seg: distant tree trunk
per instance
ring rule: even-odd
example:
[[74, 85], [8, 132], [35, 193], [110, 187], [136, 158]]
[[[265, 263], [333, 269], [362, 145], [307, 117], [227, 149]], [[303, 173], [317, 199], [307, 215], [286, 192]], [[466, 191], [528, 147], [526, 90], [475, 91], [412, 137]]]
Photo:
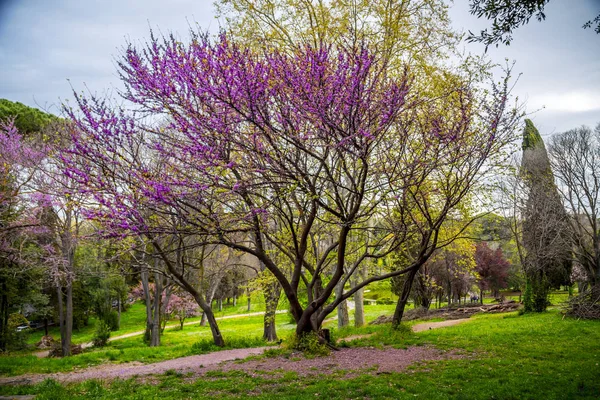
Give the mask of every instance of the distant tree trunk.
[[151, 296], [149, 284], [149, 274], [147, 268], [143, 268], [141, 274], [141, 278], [142, 284], [144, 291], [144, 296], [146, 307], [146, 326], [145, 339], [151, 347], [156, 346], [156, 342], [155, 338], [153, 334], [154, 322], [153, 313], [154, 307]]
[[73, 324], [73, 304], [72, 287], [72, 283], [69, 279], [66, 289], [66, 302], [65, 325], [65, 337], [61, 339], [62, 344], [63, 356], [71, 356], [71, 343]]
[[392, 327], [396, 328], [400, 325], [409, 296], [411, 289], [413, 281], [418, 270], [416, 267], [409, 272], [408, 273], [406, 279], [404, 283], [402, 292], [397, 304], [393, 318], [392, 323]]
[[250, 312], [251, 310], [251, 294], [249, 290], [247, 290], [247, 311]]
[[155, 289], [153, 307], [152, 305], [153, 312], [151, 330], [151, 336], [150, 347], [156, 347], [160, 345], [160, 326], [161, 306], [162, 284], [160, 275], [157, 272], [155, 275]]
[[483, 296], [484, 292], [483, 289], [480, 289], [480, 304], [483, 305]]
[[118, 296], [117, 302], [118, 314], [118, 326], [120, 330], [121, 316], [121, 297], [119, 293]]
[[[58, 309], [59, 315], [59, 323], [61, 339], [61, 352], [63, 357], [71, 355], [71, 344], [72, 324], [73, 308], [72, 301], [72, 285], [67, 285], [66, 295], [63, 292], [63, 287], [59, 284], [57, 288]], [[66, 297], [66, 305], [64, 302]]]
[[265, 297], [265, 305], [264, 326], [263, 339], [267, 341], [274, 341], [278, 340], [276, 330], [276, 312], [281, 292], [281, 287], [278, 281], [275, 280], [266, 284], [263, 289]]
[[0, 297], [0, 350], [5, 351], [7, 347], [8, 327], [9, 308], [8, 305], [8, 289], [5, 281], [3, 278], [1, 287], [2, 289]]
[[[343, 300], [337, 307], [338, 324], [338, 328], [345, 327], [349, 325], [349, 316], [348, 312], [347, 301]], [[343, 294], [344, 289], [342, 279], [336, 286], [335, 291], [336, 298], [340, 298]]]
[[62, 350], [62, 338], [64, 335], [65, 324], [64, 317], [64, 307], [63, 298], [62, 287], [59, 283], [56, 287], [57, 297], [58, 313], [59, 323], [59, 327], [61, 338], [61, 352]]
[[355, 306], [354, 315], [355, 327], [361, 327], [365, 325], [364, 308], [364, 292], [361, 287], [354, 295], [354, 300]]
[[[206, 302], [212, 310], [212, 304], [215, 290], [214, 292], [214, 290], [210, 292]], [[201, 319], [200, 326], [206, 326], [207, 322], [208, 322], [207, 317], [205, 312], [203, 312], [202, 315]]]
[[[168, 306], [173, 289], [173, 287], [169, 279], [167, 282], [164, 290], [165, 292], [165, 299], [161, 303], [160, 309], [161, 317], [161, 334], [164, 333], [168, 320], [167, 311], [166, 311]], [[161, 297], [162, 299], [162, 294]]]
[[48, 317], [44, 318], [44, 326], [45, 336], [48, 336], [49, 334], [48, 318], [46, 318]]
[[219, 312], [221, 312], [223, 308], [223, 305], [222, 298], [218, 298], [220, 299], [217, 299], [218, 309]]
[[236, 307], [237, 305], [237, 295], [234, 295], [233, 298], [233, 306]]

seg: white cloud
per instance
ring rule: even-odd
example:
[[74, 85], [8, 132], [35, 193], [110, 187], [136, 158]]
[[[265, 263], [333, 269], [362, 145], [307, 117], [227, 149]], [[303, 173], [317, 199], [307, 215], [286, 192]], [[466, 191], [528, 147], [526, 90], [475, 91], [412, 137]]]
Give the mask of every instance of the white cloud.
[[596, 110], [600, 110], [600, 93], [588, 91], [570, 91], [572, 92], [560, 93], [548, 93], [532, 96], [528, 102], [528, 108], [534, 109], [543, 107], [548, 110], [562, 112], [584, 112]]

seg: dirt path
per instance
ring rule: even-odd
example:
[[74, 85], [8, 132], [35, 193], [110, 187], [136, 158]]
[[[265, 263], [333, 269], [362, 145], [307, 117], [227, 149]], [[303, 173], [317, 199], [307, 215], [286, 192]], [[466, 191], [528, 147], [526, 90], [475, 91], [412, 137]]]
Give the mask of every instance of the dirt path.
[[429, 322], [417, 324], [412, 327], [413, 332], [418, 332], [450, 326], [457, 325], [465, 322], [470, 319], [467, 318], [463, 319], [448, 320], [439, 322]]
[[[350, 376], [361, 371], [368, 370], [374, 373], [391, 372], [399, 372], [415, 362], [464, 357], [456, 352], [444, 352], [428, 346], [419, 346], [406, 349], [351, 348], [333, 352], [331, 356], [306, 359], [301, 356], [292, 358], [276, 357], [271, 359], [253, 360], [243, 363], [233, 363], [234, 360], [244, 359], [250, 356], [262, 354], [267, 347], [227, 350], [201, 355], [183, 357], [151, 364], [143, 364], [138, 362], [119, 364], [105, 364], [74, 372], [47, 374], [29, 374], [13, 377], [0, 377], [0, 385], [12, 385], [35, 384], [49, 378], [65, 383], [95, 379], [110, 380], [118, 378], [125, 379], [137, 376], [161, 374], [171, 370], [181, 373], [191, 372], [194, 376], [202, 375], [209, 371], [221, 369], [226, 370], [241, 370], [254, 374], [264, 371], [295, 371], [302, 375], [311, 375], [319, 373], [329, 373], [335, 370], [346, 370]], [[411, 328], [416, 332], [456, 325], [467, 321], [467, 319], [416, 324]], [[347, 341], [373, 336], [372, 334], [350, 336], [343, 339]], [[260, 314], [260, 313], [221, 317], [221, 319]], [[114, 339], [133, 336], [140, 333], [131, 333]]]
[[[264, 315], [264, 311], [259, 312], [250, 313], [242, 314], [237, 314], [214, 318], [217, 320], [223, 320], [237, 318], [256, 316], [260, 315]], [[142, 335], [146, 332], [142, 330], [108, 338], [108, 341], [113, 341]], [[49, 350], [32, 353], [39, 358], [44, 358], [49, 356]], [[81, 347], [85, 349], [93, 346], [93, 342], [91, 342], [81, 344]], [[184, 326], [199, 324], [198, 320], [193, 321], [184, 323]], [[175, 324], [171, 325], [167, 325], [165, 329], [176, 328], [180, 326], [180, 324]], [[287, 313], [287, 310], [277, 310], [276, 313], [277, 314]]]
[[343, 370], [348, 378], [363, 373], [377, 374], [402, 371], [412, 364], [432, 360], [442, 360], [466, 357], [454, 351], [444, 351], [428, 346], [413, 346], [406, 349], [397, 349], [390, 347], [380, 349], [371, 347], [345, 348], [333, 352], [328, 356], [322, 357], [306, 358], [300, 353], [295, 353], [293, 357], [277, 357], [265, 359], [250, 360], [241, 363], [233, 360], [243, 359], [249, 356], [262, 354], [267, 347], [244, 349], [228, 350], [202, 355], [184, 357], [152, 364], [131, 363], [102, 365], [75, 372], [47, 374], [31, 374], [12, 377], [0, 378], [0, 385], [16, 385], [35, 384], [49, 378], [65, 383], [77, 382], [93, 379], [108, 380], [140, 377], [154, 381], [153, 375], [163, 374], [169, 371], [190, 375], [190, 380], [199, 377], [210, 371], [221, 370], [226, 371], [239, 370], [254, 376], [261, 375], [275, 377], [287, 371], [295, 371], [301, 376], [326, 375]]
[[88, 368], [80, 371], [73, 372], [46, 374], [29, 374], [12, 377], [4, 377], [0, 378], [0, 385], [16, 385], [33, 384], [38, 383], [48, 378], [51, 378], [61, 382], [73, 382], [94, 379], [111, 380], [117, 378], [121, 378], [126, 379], [134, 376], [138, 376], [156, 374], [162, 374], [170, 370], [175, 370], [179, 372], [185, 372], [193, 368], [203, 368], [216, 365], [225, 361], [229, 361], [246, 358], [249, 356], [262, 354], [267, 347], [256, 348], [225, 350], [207, 354], [184, 357], [174, 359], [151, 364], [143, 364], [138, 362], [118, 364], [106, 364]]

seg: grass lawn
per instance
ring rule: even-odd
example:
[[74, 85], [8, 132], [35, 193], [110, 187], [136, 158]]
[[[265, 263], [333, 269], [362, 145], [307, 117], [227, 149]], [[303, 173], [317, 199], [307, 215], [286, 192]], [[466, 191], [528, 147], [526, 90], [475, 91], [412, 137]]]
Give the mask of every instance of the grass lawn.
[[[156, 377], [156, 384], [143, 384], [132, 380], [109, 382], [91, 381], [64, 386], [50, 380], [38, 385], [0, 388], [0, 395], [19, 394], [37, 394], [36, 399], [85, 398], [125, 399], [172, 398], [246, 398], [250, 392], [257, 398], [360, 398], [495, 399], [551, 399], [600, 398], [600, 321], [581, 321], [565, 318], [555, 309], [545, 313], [522, 315], [515, 313], [474, 316], [471, 321], [456, 326], [414, 334], [406, 331], [392, 331], [389, 326], [375, 326], [364, 328], [346, 328], [335, 333], [339, 336], [361, 333], [375, 333], [371, 337], [352, 342], [352, 346], [400, 347], [429, 344], [443, 349], [457, 349], [466, 354], [467, 358], [433, 362], [414, 366], [403, 373], [374, 375], [365, 373], [349, 379], [338, 372], [331, 375], [300, 379], [292, 371], [281, 376], [261, 375], [254, 377], [242, 372], [215, 372], [206, 377], [195, 379], [177, 374], [167, 374]], [[110, 354], [119, 354], [118, 359], [148, 359], [153, 353], [158, 358], [185, 355], [192, 351], [190, 347], [206, 328], [187, 328], [182, 332], [167, 332], [163, 338], [164, 347], [157, 349], [139, 347], [133, 339], [121, 340], [109, 349], [97, 352], [110, 359]], [[248, 336], [261, 334], [260, 317], [251, 317], [246, 319], [221, 321], [223, 332], [234, 338], [241, 330]], [[290, 324], [280, 324], [279, 333], [290, 332], [294, 327]]]
[[[120, 329], [111, 333], [111, 336], [118, 336], [143, 330], [144, 328], [146, 316], [145, 311], [145, 305], [140, 301], [132, 304], [130, 308], [121, 314], [121, 322]], [[252, 296], [250, 312], [247, 308], [247, 299], [244, 295], [238, 299], [237, 305], [223, 303], [223, 310], [219, 312], [215, 306], [214, 313], [217, 318], [232, 315], [259, 312], [265, 310], [264, 299], [260, 296], [256, 295]], [[91, 342], [93, 336], [98, 322], [96, 316], [90, 316], [88, 325], [78, 330], [74, 330], [72, 339], [73, 343], [78, 344]], [[39, 342], [44, 333], [44, 329], [39, 329], [30, 333], [27, 339], [27, 343], [32, 345]], [[49, 334], [56, 338], [60, 337], [59, 326], [52, 326], [49, 330]], [[200, 316], [186, 319], [186, 323], [200, 320]], [[173, 319], [168, 322], [168, 326], [178, 324], [178, 320]], [[216, 301], [212, 304], [216, 306]], [[36, 351], [34, 348], [30, 351]]]

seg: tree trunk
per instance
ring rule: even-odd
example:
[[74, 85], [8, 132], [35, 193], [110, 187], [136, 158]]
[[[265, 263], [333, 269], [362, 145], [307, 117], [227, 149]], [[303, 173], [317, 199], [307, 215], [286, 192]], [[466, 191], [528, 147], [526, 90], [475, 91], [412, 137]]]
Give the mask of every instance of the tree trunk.
[[274, 341], [278, 340], [276, 330], [276, 312], [281, 292], [281, 287], [278, 281], [267, 283], [263, 289], [265, 296], [265, 305], [264, 326], [263, 339], [267, 341]]
[[[172, 292], [172, 286], [168, 280], [165, 289], [165, 299], [161, 303], [160, 311], [161, 315], [161, 334], [164, 333], [168, 321], [167, 314], [166, 310], [170, 301], [170, 299]], [[162, 294], [161, 297], [162, 299]]]
[[141, 280], [144, 293], [144, 297], [146, 308], [146, 328], [144, 338], [146, 342], [151, 343], [152, 317], [152, 306], [150, 293], [149, 286], [149, 278], [147, 268], [143, 268], [141, 274]]
[[234, 295], [233, 298], [233, 306], [236, 307], [237, 305], [237, 295]]
[[213, 313], [212, 314], [212, 309], [207, 312], [205, 311], [211, 331], [215, 345], [222, 347], [226, 345], [222, 336], [216, 320]]
[[0, 350], [5, 351], [7, 347], [8, 329], [8, 319], [9, 315], [8, 310], [8, 289], [5, 281], [3, 279], [2, 286], [2, 293], [0, 297]]
[[354, 293], [355, 311], [354, 309], [355, 323], [355, 327], [361, 327], [365, 325], [364, 308], [364, 294], [363, 287]]
[[203, 311], [203, 318], [206, 318], [211, 329], [211, 331], [215, 345], [222, 347], [226, 344], [225, 343], [212, 310], [211, 304], [204, 300], [198, 292], [194, 297], [197, 303]]
[[121, 297], [119, 293], [117, 301], [118, 313], [118, 327], [120, 330], [121, 316]]
[[59, 284], [56, 289], [57, 289], [57, 297], [58, 309], [59, 325], [61, 340], [61, 352], [63, 356], [65, 355], [64, 350], [65, 352], [65, 340], [66, 336], [65, 331], [66, 330], [65, 323], [65, 313], [63, 299], [64, 296], [62, 290], [62, 286]]
[[251, 310], [251, 294], [249, 290], [247, 290], [247, 311], [250, 312]]
[[153, 307], [152, 325], [151, 332], [151, 338], [150, 347], [156, 347], [160, 345], [160, 326], [161, 306], [160, 308], [162, 288], [160, 276], [157, 272], [155, 275], [155, 289]]
[[218, 310], [220, 313], [223, 309], [223, 303], [221, 298], [220, 297], [217, 301], [218, 305]]
[[409, 272], [406, 279], [404, 283], [402, 292], [397, 304], [393, 318], [392, 323], [392, 328], [398, 328], [402, 320], [405, 308], [408, 301], [409, 295], [411, 290], [412, 284], [418, 270], [418, 268], [415, 268]]
[[62, 344], [63, 356], [71, 356], [71, 343], [73, 324], [73, 308], [72, 285], [72, 281], [67, 284], [66, 302], [65, 323], [65, 333], [64, 340], [62, 337], [61, 340]]
[[[345, 327], [349, 325], [349, 316], [348, 312], [347, 301], [343, 300], [337, 307], [338, 324], [338, 328]], [[335, 292], [336, 298], [340, 298], [343, 294], [344, 289], [343, 284], [341, 279], [340, 282], [336, 285]]]

